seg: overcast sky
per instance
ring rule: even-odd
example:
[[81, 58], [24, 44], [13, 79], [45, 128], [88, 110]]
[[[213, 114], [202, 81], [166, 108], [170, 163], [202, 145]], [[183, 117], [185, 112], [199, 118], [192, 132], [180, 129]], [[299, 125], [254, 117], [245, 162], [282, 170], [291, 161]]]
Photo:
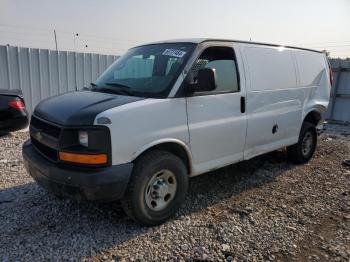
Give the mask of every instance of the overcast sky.
[[0, 0], [0, 44], [55, 49], [53, 29], [57, 30], [58, 50], [75, 50], [83, 52], [96, 52], [110, 54], [120, 54], [134, 45], [157, 40], [180, 38], [209, 37], [259, 41], [273, 43], [294, 45], [319, 49], [328, 49], [333, 57], [350, 57], [350, 0], [218, 0], [178, 0], [174, 1], [158, 0], [59, 0]]

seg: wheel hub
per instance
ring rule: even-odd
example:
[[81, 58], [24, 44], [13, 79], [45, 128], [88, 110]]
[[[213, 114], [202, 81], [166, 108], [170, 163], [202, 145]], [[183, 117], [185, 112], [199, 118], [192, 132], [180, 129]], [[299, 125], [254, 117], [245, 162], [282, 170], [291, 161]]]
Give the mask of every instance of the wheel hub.
[[169, 188], [166, 182], [162, 179], [157, 179], [153, 185], [153, 195], [157, 197], [158, 198], [164, 198], [169, 191]]
[[304, 137], [302, 143], [302, 152], [304, 156], [308, 155], [312, 149], [313, 143], [313, 138], [311, 133], [309, 132], [307, 132]]
[[176, 192], [177, 184], [175, 176], [171, 171], [167, 170], [161, 170], [153, 175], [149, 181], [146, 188], [145, 193], [145, 200], [147, 205], [151, 210], [158, 211], [162, 210], [167, 207], [174, 197]]

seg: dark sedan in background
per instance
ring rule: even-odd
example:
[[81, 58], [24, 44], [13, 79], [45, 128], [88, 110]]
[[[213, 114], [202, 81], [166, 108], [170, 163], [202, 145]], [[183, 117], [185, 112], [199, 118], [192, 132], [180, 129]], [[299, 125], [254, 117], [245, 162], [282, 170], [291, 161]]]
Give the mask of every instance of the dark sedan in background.
[[0, 89], [0, 132], [4, 133], [9, 132], [16, 131], [28, 127], [28, 114], [26, 110], [25, 105], [24, 99], [21, 90], [6, 90]]

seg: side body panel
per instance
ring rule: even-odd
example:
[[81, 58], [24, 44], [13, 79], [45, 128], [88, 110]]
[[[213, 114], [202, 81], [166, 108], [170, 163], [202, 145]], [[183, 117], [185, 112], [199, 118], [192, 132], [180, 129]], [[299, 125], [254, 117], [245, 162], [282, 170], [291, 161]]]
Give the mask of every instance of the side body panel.
[[165, 99], [147, 99], [131, 103], [110, 109], [98, 114], [95, 120], [95, 124], [97, 124], [97, 119], [103, 116], [109, 118], [112, 123], [106, 126], [110, 128], [112, 144], [112, 164], [115, 165], [131, 162], [141, 153], [154, 145], [166, 142], [174, 142], [180, 144], [189, 151], [189, 139], [187, 122], [185, 98], [169, 98]]
[[[199, 174], [243, 160], [243, 156], [246, 133], [246, 114], [241, 112], [240, 102], [241, 96], [245, 97], [245, 79], [243, 73], [244, 69], [238, 52], [236, 52], [236, 59], [238, 71], [240, 75], [240, 90], [237, 92], [221, 93], [187, 97], [187, 107], [191, 149], [193, 157], [193, 164], [194, 174]], [[222, 44], [213, 42], [201, 46], [202, 50], [210, 46], [227, 46], [235, 49], [235, 46], [231, 43]]]
[[[323, 55], [319, 53], [307, 51], [284, 48], [260, 46], [248, 45], [242, 45], [242, 51], [246, 67], [248, 72], [249, 84], [247, 90], [247, 117], [248, 123], [246, 143], [244, 158], [249, 159], [253, 157], [282, 147], [291, 145], [297, 142], [302, 122], [306, 114], [315, 108], [321, 105], [326, 107], [329, 99], [325, 93], [330, 91], [326, 85], [320, 83], [324, 80], [328, 81], [326, 61]], [[315, 90], [319, 90], [320, 95], [314, 96]], [[309, 70], [300, 69], [301, 65]], [[322, 97], [319, 101], [316, 97]], [[318, 60], [324, 62], [315, 62]]]
[[247, 92], [247, 114], [248, 124], [245, 153], [245, 159], [249, 159], [257, 155], [288, 145], [296, 143], [298, 139], [299, 129], [304, 95], [303, 90], [297, 87], [297, 77], [296, 68], [292, 54], [289, 49], [281, 50], [275, 47], [270, 47], [250, 45], [243, 45], [242, 52], [244, 53], [245, 61], [249, 73], [247, 75], [250, 83]]

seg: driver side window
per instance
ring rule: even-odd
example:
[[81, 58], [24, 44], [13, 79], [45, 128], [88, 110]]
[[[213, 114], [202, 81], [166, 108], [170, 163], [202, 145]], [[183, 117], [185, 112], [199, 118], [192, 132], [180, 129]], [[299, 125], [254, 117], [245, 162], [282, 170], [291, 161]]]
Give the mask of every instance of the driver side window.
[[237, 71], [234, 52], [232, 48], [228, 47], [209, 47], [202, 53], [193, 66], [190, 72], [190, 74], [194, 81], [196, 81], [199, 70], [203, 68], [213, 68], [216, 72], [217, 88], [211, 92], [215, 93], [220, 92], [238, 92], [239, 88], [237, 75]]

